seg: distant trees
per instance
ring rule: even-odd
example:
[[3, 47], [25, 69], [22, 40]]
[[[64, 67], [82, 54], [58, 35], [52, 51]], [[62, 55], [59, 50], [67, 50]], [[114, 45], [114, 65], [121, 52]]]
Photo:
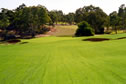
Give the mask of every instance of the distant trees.
[[91, 5], [89, 6], [85, 6], [82, 8], [77, 9], [75, 15], [75, 22], [78, 23], [85, 20], [86, 21], [90, 24], [92, 28], [94, 28], [96, 34], [100, 34], [104, 33], [104, 26], [107, 20], [106, 21], [107, 15], [104, 11], [103, 13], [103, 10], [98, 7], [96, 7]]
[[25, 7], [22, 8], [24, 9], [21, 9], [15, 12], [16, 14], [16, 18], [14, 20], [14, 24], [16, 29], [19, 33], [20, 35], [31, 34], [33, 38], [37, 32], [38, 34], [40, 30], [41, 32], [41, 26], [47, 23], [48, 21], [49, 23], [49, 19], [50, 19], [47, 12], [43, 6], [39, 5], [40, 6]]
[[124, 4], [122, 4], [119, 8], [118, 12], [118, 16], [120, 19], [120, 25], [121, 29], [125, 30], [126, 28], [126, 8]]
[[66, 15], [66, 22], [71, 25], [74, 24], [74, 20], [75, 14], [74, 13], [70, 13]]
[[0, 37], [5, 40], [6, 40], [7, 35], [8, 31], [8, 27], [11, 23], [10, 19], [12, 18], [8, 16], [10, 15], [8, 14], [9, 10], [7, 9], [2, 8], [0, 15], [0, 30], [3, 32], [0, 33]]
[[21, 36], [21, 37], [29, 35], [32, 37], [33, 37], [37, 34], [44, 31], [42, 29], [44, 25], [44, 24], [48, 23], [50, 19], [50, 16], [49, 18], [48, 13], [45, 7], [40, 5], [36, 6], [26, 7], [25, 4], [20, 5], [17, 9], [13, 10], [3, 9], [2, 10], [0, 13], [0, 28], [2, 31], [2, 33], [0, 35], [1, 35], [0, 37], [3, 37], [3, 40], [9, 40], [7, 39], [6, 39], [10, 31], [15, 31], [16, 33], [14, 35], [16, 34]]
[[55, 22], [57, 24], [59, 22], [64, 22], [64, 15], [62, 11], [61, 10], [57, 11], [59, 10], [51, 10], [53, 11], [49, 11], [48, 13], [51, 19], [51, 23], [53, 26]]
[[110, 16], [110, 24], [114, 29], [116, 34], [117, 34], [117, 30], [118, 30], [117, 26], [119, 25], [119, 17], [117, 12], [115, 11], [111, 13]]
[[74, 18], [76, 23], [82, 22], [83, 21], [87, 21], [95, 31], [96, 34], [103, 34], [104, 32], [105, 26], [107, 30], [108, 31], [112, 26], [112, 30], [114, 30], [117, 35], [118, 31], [118, 30], [122, 30], [125, 31], [126, 29], [126, 8], [124, 4], [122, 4], [119, 8], [118, 12], [115, 11], [111, 13], [110, 13], [109, 17], [101, 8], [90, 5], [91, 6], [85, 6], [82, 8], [77, 9], [75, 13], [75, 18]]
[[83, 17], [87, 15], [87, 14], [83, 8], [80, 8], [76, 10], [75, 14], [75, 18], [74, 18], [76, 23], [80, 23], [81, 21], [85, 20], [85, 17]]
[[7, 14], [8, 10], [3, 8], [1, 13], [0, 14], [0, 29], [4, 30], [7, 26], [8, 28], [8, 26], [10, 23], [9, 18]]
[[53, 25], [59, 23], [57, 22], [67, 23], [71, 25], [75, 22], [74, 20], [75, 14], [74, 13], [64, 14], [63, 13], [60, 9], [59, 11], [57, 10], [53, 10], [48, 12], [49, 16], [51, 19], [50, 24]]
[[[56, 14], [58, 18], [57, 22], [62, 22], [64, 18], [64, 15], [62, 11], [60, 10], [55, 12], [57, 13]], [[57, 23], [56, 22], [56, 24], [57, 24]]]
[[[46, 7], [40, 5], [36, 6], [32, 6], [28, 7], [24, 4], [22, 4], [14, 10], [10, 10], [3, 8], [1, 9], [0, 14], [0, 38], [2, 38], [4, 40], [10, 39], [7, 37], [16, 37], [16, 35], [19, 35], [21, 37], [29, 36], [33, 37], [37, 34], [43, 33], [49, 30], [50, 29], [42, 29], [47, 27], [43, 26], [46, 25], [54, 25], [59, 23], [62, 24], [68, 24], [70, 25], [79, 23], [78, 27], [80, 27], [79, 28], [76, 33], [76, 35], [82, 34], [83, 35], [85, 34], [79, 33], [77, 32], [85, 31], [89, 33], [90, 31], [90, 35], [93, 35], [92, 31], [92, 27], [95, 32], [95, 34], [103, 34], [106, 26], [107, 30], [112, 27], [112, 28], [117, 34], [119, 29], [122, 30], [126, 30], [126, 8], [124, 4], [122, 4], [119, 8], [118, 12], [113, 12], [108, 16], [101, 8], [90, 5], [91, 6], [85, 6], [82, 8], [77, 9], [75, 13], [71, 13], [65, 14], [60, 10], [56, 10], [48, 11], [46, 8]], [[81, 24], [82, 25], [87, 24], [87, 25], [84, 29], [79, 26]], [[88, 25], [89, 23], [90, 25], [90, 26]], [[85, 33], [86, 35], [88, 34], [86, 33]]]
[[92, 27], [85, 21], [83, 21], [78, 24], [78, 28], [75, 34], [75, 36], [93, 36], [94, 35], [94, 31]]
[[125, 31], [126, 29], [126, 8], [124, 4], [122, 4], [119, 8], [118, 12], [114, 11], [115, 12], [110, 13], [109, 17], [110, 19], [110, 26], [114, 29], [116, 34], [118, 33], [118, 30], [122, 30]]
[[49, 13], [50, 19], [51, 17], [50, 25], [54, 25], [54, 23], [58, 21], [58, 17], [55, 11], [50, 11]]

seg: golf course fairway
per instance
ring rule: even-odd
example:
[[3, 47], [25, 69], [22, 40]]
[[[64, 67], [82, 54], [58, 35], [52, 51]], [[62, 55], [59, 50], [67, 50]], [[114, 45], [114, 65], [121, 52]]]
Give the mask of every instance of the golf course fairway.
[[123, 39], [117, 40], [117, 38], [124, 37], [126, 36], [126, 34], [120, 34], [116, 35], [105, 35], [91, 37], [94, 38], [96, 37], [99, 38], [109, 38], [113, 40], [98, 42], [83, 41], [83, 39], [90, 38], [92, 38], [90, 37], [44, 37], [27, 40], [22, 40], [22, 42], [27, 42], [24, 44], [19, 43], [15, 44], [0, 44], [0, 84], [126, 84], [126, 39]]

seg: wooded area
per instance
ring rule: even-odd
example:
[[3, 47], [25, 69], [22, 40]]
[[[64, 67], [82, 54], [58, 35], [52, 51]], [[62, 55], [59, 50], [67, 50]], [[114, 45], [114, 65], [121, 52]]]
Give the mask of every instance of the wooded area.
[[[64, 14], [62, 11], [63, 10], [57, 10], [47, 11], [49, 10], [45, 7], [40, 5], [36, 6], [32, 6], [28, 7], [24, 4], [20, 5], [20, 6], [13, 10], [9, 10], [4, 8], [1, 8], [0, 17], [0, 34], [1, 40], [6, 40], [18, 38], [24, 38], [27, 36], [34, 37], [35, 35], [44, 33], [50, 30], [50, 27], [48, 26], [54, 26], [60, 23], [60, 25], [64, 25], [67, 24], [71, 25], [75, 25], [83, 21], [85, 21], [89, 23], [94, 30], [95, 34], [100, 34], [109, 33], [111, 32], [110, 29], [114, 30], [117, 34], [119, 29], [125, 31], [126, 29], [126, 8], [124, 4], [122, 4], [119, 8], [118, 12], [115, 11], [109, 14], [108, 16], [101, 8], [90, 5], [91, 6], [85, 6], [82, 8], [77, 9], [75, 13]], [[106, 31], [105, 33], [105, 29], [106, 27]]]

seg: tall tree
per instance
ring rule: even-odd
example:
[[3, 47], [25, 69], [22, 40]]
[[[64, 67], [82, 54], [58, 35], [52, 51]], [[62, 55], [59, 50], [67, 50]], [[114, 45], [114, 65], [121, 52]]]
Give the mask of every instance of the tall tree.
[[41, 28], [40, 27], [48, 22], [49, 22], [49, 17], [47, 12], [45, 8], [46, 7], [44, 7], [40, 5], [38, 6], [24, 7], [19, 10], [18, 9], [15, 13], [16, 17], [13, 24], [15, 25], [16, 31], [18, 31], [20, 35], [31, 34], [33, 37], [37, 31], [38, 32]]
[[118, 33], [117, 30], [118, 30], [117, 27], [119, 24], [119, 19], [118, 14], [115, 10], [114, 12], [110, 13], [109, 17], [110, 15], [110, 25], [114, 28], [116, 35]]
[[51, 19], [51, 20], [50, 24], [54, 25], [54, 23], [58, 21], [58, 17], [55, 11], [51, 11], [50, 10], [49, 15]]
[[76, 10], [75, 15], [75, 22], [78, 23], [79, 23], [84, 20], [84, 18], [85, 10], [82, 8], [80, 8]]
[[121, 26], [124, 31], [126, 28], [125, 29], [126, 25], [126, 9], [125, 4], [122, 4], [119, 8], [118, 13], [119, 18], [120, 16], [120, 28]]
[[104, 12], [103, 11], [101, 8], [90, 5], [91, 6], [85, 6], [82, 8], [77, 9], [76, 13], [75, 14], [75, 20], [77, 23], [83, 21], [87, 21], [92, 27], [93, 28], [95, 29], [95, 33], [104, 33], [104, 29], [105, 21], [107, 21], [106, 18], [107, 18], [107, 14]]
[[9, 17], [7, 15], [7, 11], [9, 10], [2, 8], [2, 10], [0, 14], [0, 28], [2, 31], [2, 33], [0, 35], [4, 41], [5, 39], [6, 41], [6, 37], [8, 32], [7, 28], [10, 24]]
[[74, 15], [75, 17], [74, 13], [70, 13], [66, 15], [66, 19], [68, 20], [66, 20], [71, 26], [74, 22]]

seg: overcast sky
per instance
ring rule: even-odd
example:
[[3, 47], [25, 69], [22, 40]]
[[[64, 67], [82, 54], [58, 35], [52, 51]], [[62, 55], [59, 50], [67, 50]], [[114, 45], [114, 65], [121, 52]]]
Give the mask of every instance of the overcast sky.
[[20, 5], [20, 4], [24, 3], [28, 6], [38, 5], [39, 4], [43, 5], [49, 10], [55, 10], [53, 9], [61, 10], [65, 13], [67, 14], [67, 13], [71, 12], [75, 12], [75, 10], [81, 7], [91, 5], [91, 4], [95, 6], [99, 6], [101, 8], [108, 14], [112, 12], [113, 11], [117, 11], [119, 7], [121, 4], [125, 4], [126, 2], [126, 0], [0, 0], [0, 8], [3, 8], [14, 9]]

